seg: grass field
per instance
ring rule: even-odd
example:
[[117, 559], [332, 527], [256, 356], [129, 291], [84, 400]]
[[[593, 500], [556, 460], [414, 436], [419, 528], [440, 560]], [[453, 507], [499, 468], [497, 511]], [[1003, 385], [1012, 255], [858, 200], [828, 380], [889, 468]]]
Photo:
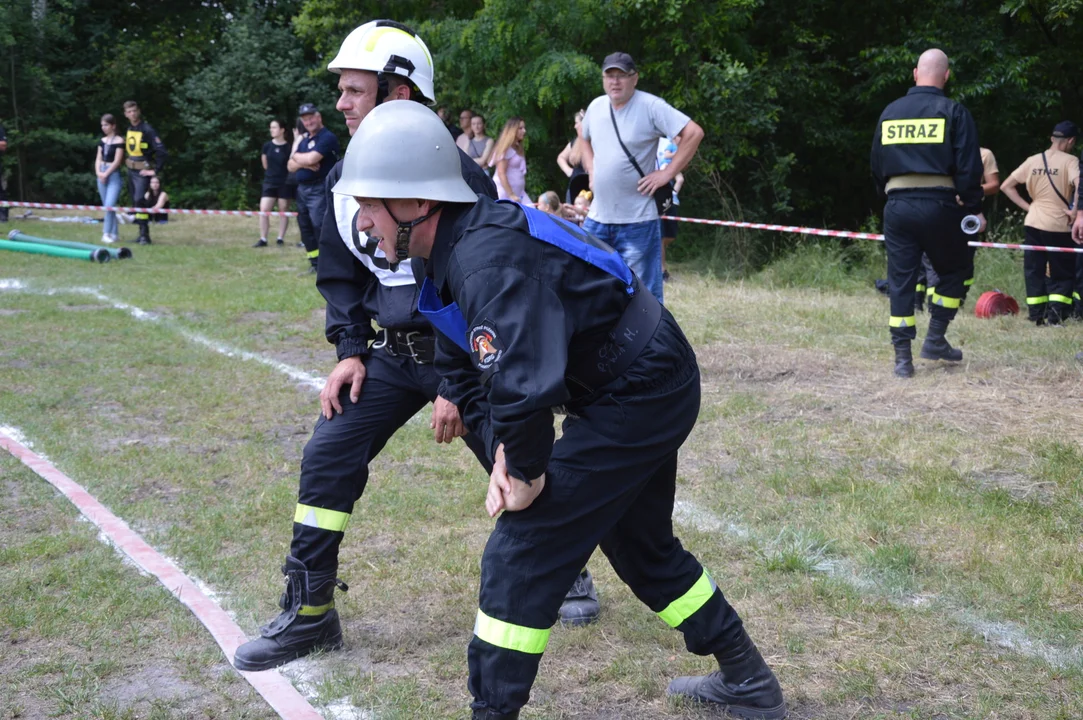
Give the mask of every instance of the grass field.
[[[967, 354], [958, 367], [919, 361], [916, 379], [893, 379], [886, 327], [887, 302], [870, 288], [880, 266], [875, 246], [861, 249], [850, 267], [825, 245], [810, 244], [754, 277], [725, 283], [691, 266], [676, 266], [666, 299], [697, 349], [703, 371], [704, 407], [681, 460], [676, 519], [680, 537], [711, 570], [781, 679], [795, 718], [962, 718], [1077, 719], [1083, 715], [1083, 368], [1073, 357], [1083, 346], [1083, 325], [1036, 329], [1019, 317], [976, 320], [971, 299], [948, 337]], [[248, 634], [275, 614], [295, 500], [299, 458], [317, 414], [316, 391], [255, 356], [322, 377], [333, 367], [333, 351], [323, 338], [323, 308], [300, 249], [251, 249], [256, 220], [185, 216], [154, 231], [155, 245], [105, 265], [6, 253], [0, 259], [0, 426], [12, 427], [188, 573], [206, 583]], [[63, 498], [13, 458], [0, 453], [4, 508], [0, 524], [0, 718], [269, 718], [275, 715], [229, 665], [202, 626], [162, 587], [127, 564]], [[372, 468], [372, 479], [348, 529], [339, 573], [352, 589], [339, 599], [347, 649], [293, 664], [285, 670], [330, 718], [461, 718], [467, 715], [465, 647], [473, 626], [481, 549], [492, 525], [483, 508], [485, 479], [464, 447], [433, 444], [424, 412], [396, 436]], [[637, 602], [598, 554], [592, 562], [603, 604], [602, 621], [586, 629], [554, 631], [526, 718], [708, 718], [717, 714], [665, 700], [669, 677], [710, 670], [710, 660], [687, 655], [682, 638]], [[1022, 297], [1018, 255], [984, 250], [978, 261], [978, 290], [996, 286]], [[27, 233], [93, 242], [101, 227], [12, 221]]]

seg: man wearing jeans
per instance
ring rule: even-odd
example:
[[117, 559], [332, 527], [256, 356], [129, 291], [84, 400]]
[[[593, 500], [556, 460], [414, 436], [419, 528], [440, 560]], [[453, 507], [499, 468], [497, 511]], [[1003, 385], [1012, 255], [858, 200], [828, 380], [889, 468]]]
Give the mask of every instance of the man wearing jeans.
[[[703, 129], [686, 115], [656, 96], [636, 90], [638, 75], [634, 61], [627, 53], [618, 52], [607, 56], [602, 65], [604, 94], [591, 102], [583, 122], [583, 165], [590, 175], [594, 198], [583, 229], [617, 249], [628, 265], [659, 300], [663, 298], [660, 222], [653, 193], [673, 180], [684, 169], [695, 154], [704, 134]], [[679, 150], [664, 168], [646, 172], [654, 167], [658, 139], [680, 137]]]
[[306, 131], [305, 136], [298, 144], [287, 164], [288, 172], [295, 172], [298, 182], [296, 197], [299, 230], [311, 266], [310, 271], [315, 273], [319, 251], [319, 240], [327, 204], [327, 194], [324, 187], [324, 181], [331, 169], [337, 163], [340, 148], [338, 140], [332, 132], [324, 127], [321, 114], [313, 103], [304, 103], [298, 111]]

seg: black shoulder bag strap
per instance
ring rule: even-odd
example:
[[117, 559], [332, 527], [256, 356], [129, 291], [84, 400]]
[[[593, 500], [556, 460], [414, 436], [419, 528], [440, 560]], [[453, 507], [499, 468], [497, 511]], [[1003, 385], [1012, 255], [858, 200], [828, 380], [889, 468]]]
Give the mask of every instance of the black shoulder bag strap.
[[1059, 190], [1051, 177], [1045, 153], [1043, 150], [1042, 154], [1043, 164], [1045, 168], [1045, 174], [1049, 183], [1056, 194], [1067, 207], [1069, 210], [1073, 210], [1073, 203], [1067, 200]]
[[[660, 216], [672, 205], [672, 195], [674, 187], [672, 181], [670, 183], [655, 191], [654, 199]], [[615, 134], [619, 144], [634, 168], [641, 178], [645, 177], [645, 174], [634, 157], [625, 145], [620, 135], [612, 105], [611, 103], [609, 107], [611, 119]], [[661, 199], [657, 196], [664, 191], [669, 195], [665, 199]]]

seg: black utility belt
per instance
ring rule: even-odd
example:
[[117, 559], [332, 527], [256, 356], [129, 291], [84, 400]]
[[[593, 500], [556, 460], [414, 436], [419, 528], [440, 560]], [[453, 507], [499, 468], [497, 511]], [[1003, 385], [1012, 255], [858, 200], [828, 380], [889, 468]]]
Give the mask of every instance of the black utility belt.
[[636, 293], [620, 318], [608, 334], [607, 341], [595, 350], [569, 357], [566, 378], [572, 385], [580, 387], [590, 394], [607, 385], [624, 374], [654, 335], [661, 318], [662, 306], [655, 296], [636, 279]]
[[387, 329], [382, 329], [370, 348], [374, 349], [382, 349], [389, 354], [396, 357], [401, 356], [410, 358], [418, 364], [432, 364], [435, 358], [436, 342], [435, 335], [431, 330], [421, 331], [411, 331]]

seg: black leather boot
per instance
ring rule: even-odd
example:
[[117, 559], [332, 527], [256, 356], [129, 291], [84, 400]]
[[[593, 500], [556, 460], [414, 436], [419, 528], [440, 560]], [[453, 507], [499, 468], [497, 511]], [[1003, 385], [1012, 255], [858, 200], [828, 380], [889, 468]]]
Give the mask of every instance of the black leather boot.
[[912, 360], [911, 344], [908, 341], [903, 344], [894, 345], [895, 357], [894, 375], [903, 378], [911, 378], [914, 374], [914, 368]]
[[560, 608], [559, 619], [562, 625], [583, 626], [591, 623], [598, 619], [600, 612], [600, 606], [591, 575], [585, 568], [580, 574], [566, 596]]
[[935, 360], [943, 360], [951, 362], [960, 362], [963, 357], [962, 351], [951, 347], [945, 337], [949, 322], [943, 319], [931, 318], [928, 331], [920, 353], [922, 359]]
[[151, 244], [151, 240], [149, 230], [149, 221], [143, 220], [138, 220], [136, 221], [139, 226], [139, 234], [135, 242], [140, 245], [147, 245]]
[[515, 711], [511, 713], [500, 713], [490, 709], [474, 709], [472, 715], [472, 720], [518, 720], [519, 716], [519, 711]]
[[786, 717], [787, 711], [781, 688], [776, 678], [745, 631], [741, 628], [732, 646], [725, 651], [715, 654], [720, 669], [706, 676], [676, 678], [669, 684], [667, 695], [687, 697], [705, 703], [720, 705], [731, 715], [750, 720], [776, 720]]
[[309, 572], [304, 563], [288, 555], [282, 571], [286, 577], [286, 589], [279, 602], [283, 612], [270, 623], [260, 629], [261, 636], [240, 646], [235, 653], [234, 666], [242, 671], [260, 671], [279, 666], [317, 650], [334, 650], [343, 646], [339, 617], [334, 607], [333, 593], [336, 586], [345, 591], [349, 588], [331, 572], [317, 573]]

